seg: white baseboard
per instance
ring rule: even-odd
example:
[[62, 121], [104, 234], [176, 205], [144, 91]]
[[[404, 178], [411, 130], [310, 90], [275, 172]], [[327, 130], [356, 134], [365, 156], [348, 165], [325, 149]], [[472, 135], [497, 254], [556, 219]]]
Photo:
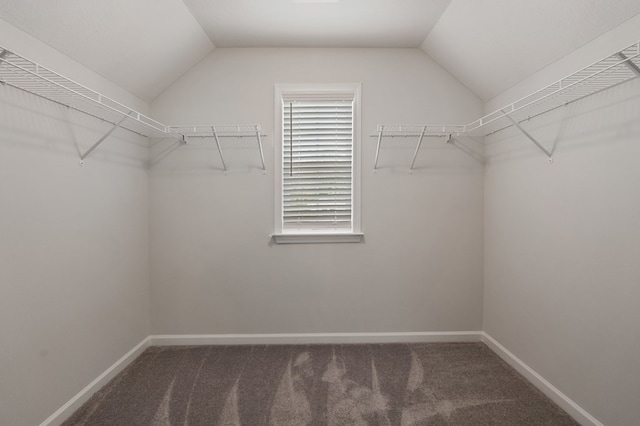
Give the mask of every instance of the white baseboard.
[[415, 343], [438, 342], [481, 342], [482, 332], [478, 331], [459, 331], [457, 332], [412, 332], [368, 333], [301, 333], [279, 334], [221, 334], [199, 335], [149, 335], [151, 346], [207, 345], [232, 345], [255, 344], [334, 344], [379, 343]]
[[545, 379], [539, 374], [508, 350], [492, 337], [486, 333], [482, 332], [482, 341], [501, 358], [522, 375], [530, 382], [583, 426], [604, 426], [603, 424]]
[[138, 357], [150, 344], [150, 338], [147, 337], [112, 365], [99, 376], [39, 425], [42, 426], [57, 426], [61, 424], [68, 418], [94, 394]]
[[500, 357], [563, 409], [583, 426], [605, 426], [554, 386], [488, 334], [481, 331], [459, 331], [457, 332], [405, 332], [383, 333], [301, 333], [279, 334], [222, 334], [200, 335], [152, 335], [147, 337], [111, 366], [43, 422], [39, 426], [58, 426], [108, 382], [132, 362], [149, 346], [214, 345], [271, 344], [334, 344], [367, 343], [421, 343], [444, 342], [483, 342]]
[[[362, 333], [300, 333], [278, 334], [221, 334], [199, 335], [150, 335], [143, 340], [44, 421], [39, 426], [58, 426], [68, 418], [95, 393], [99, 390], [132, 362], [149, 346], [211, 345], [273, 344], [346, 344], [369, 343], [421, 343], [444, 342], [481, 342], [486, 336], [482, 331], [455, 331], [451, 332], [418, 332]], [[601, 426], [598, 422], [592, 424]]]

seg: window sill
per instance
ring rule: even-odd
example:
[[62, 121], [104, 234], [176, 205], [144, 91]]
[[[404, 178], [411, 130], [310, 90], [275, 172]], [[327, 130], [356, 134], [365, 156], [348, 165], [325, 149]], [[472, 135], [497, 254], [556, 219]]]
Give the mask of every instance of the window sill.
[[289, 234], [271, 234], [271, 236], [277, 244], [306, 244], [329, 243], [361, 243], [365, 235], [361, 233], [325, 233], [321, 234], [307, 233], [291, 233]]

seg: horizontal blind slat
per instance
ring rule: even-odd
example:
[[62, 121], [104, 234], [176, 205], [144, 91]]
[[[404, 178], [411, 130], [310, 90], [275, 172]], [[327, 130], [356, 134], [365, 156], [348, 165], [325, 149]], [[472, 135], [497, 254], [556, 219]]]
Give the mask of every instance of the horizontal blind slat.
[[344, 99], [325, 99], [324, 93], [310, 101], [294, 96], [283, 96], [283, 164], [283, 225], [285, 229], [324, 226], [347, 228], [351, 227], [352, 202], [353, 128], [353, 93], [348, 93]]

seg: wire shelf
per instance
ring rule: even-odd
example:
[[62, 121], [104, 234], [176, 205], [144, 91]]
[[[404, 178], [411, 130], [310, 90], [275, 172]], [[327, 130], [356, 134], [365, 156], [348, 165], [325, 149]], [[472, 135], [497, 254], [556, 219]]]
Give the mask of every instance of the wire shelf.
[[208, 125], [183, 125], [167, 126], [154, 119], [85, 86], [59, 74], [33, 61], [0, 46], [0, 83], [7, 85], [64, 106], [81, 112], [112, 125], [112, 129], [81, 156], [81, 161], [116, 129], [121, 128], [142, 136], [157, 138], [174, 138], [184, 141], [189, 137], [256, 137], [262, 157], [261, 132], [260, 125], [236, 125], [230, 126]]
[[577, 101], [640, 76], [640, 41], [547, 86], [483, 117], [465, 126], [465, 133], [486, 136], [515, 125], [506, 116], [514, 117], [520, 120], [529, 119]]
[[419, 137], [422, 135], [427, 136], [445, 136], [453, 133], [457, 134], [465, 131], [465, 125], [377, 125], [377, 134], [382, 133], [383, 137]]
[[115, 125], [124, 115], [128, 116], [127, 121], [120, 126], [133, 132], [146, 136], [162, 136], [167, 134], [166, 126], [151, 118], [106, 96], [84, 86], [24, 57], [0, 47], [0, 82], [92, 116]]
[[213, 137], [216, 135], [219, 137], [235, 137], [239, 138], [248, 137], [256, 137], [261, 131], [261, 125], [177, 125], [167, 126], [168, 132], [182, 135], [186, 135], [190, 137]]
[[514, 126], [520, 130], [551, 158], [551, 154], [520, 126], [522, 122], [554, 110], [605, 90], [624, 83], [640, 76], [640, 41], [639, 41], [539, 90], [465, 125], [377, 125], [378, 148], [374, 169], [376, 168], [381, 138], [390, 137], [419, 137], [416, 153], [423, 137], [432, 136], [447, 137], [449, 142], [454, 137], [468, 136], [477, 137], [488, 136]]

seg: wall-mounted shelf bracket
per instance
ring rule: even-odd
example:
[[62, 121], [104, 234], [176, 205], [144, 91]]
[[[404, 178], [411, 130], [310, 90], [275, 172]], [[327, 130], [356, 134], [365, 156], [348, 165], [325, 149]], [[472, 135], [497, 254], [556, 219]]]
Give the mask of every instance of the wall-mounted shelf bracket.
[[263, 172], [263, 174], [266, 174], [266, 169], [263, 150], [262, 141], [261, 130], [259, 125], [256, 125], [256, 136], [260, 155]]
[[93, 151], [107, 138], [117, 129], [121, 126], [124, 122], [132, 113], [132, 111], [122, 117], [117, 123], [115, 123], [109, 131], [99, 139], [85, 152], [80, 154], [80, 165], [84, 165], [84, 159]]
[[[523, 121], [532, 119], [629, 81], [640, 77], [640, 41], [631, 45], [570, 74], [563, 78], [521, 98], [466, 125], [434, 125], [416, 126], [394, 125], [378, 126], [377, 136], [378, 140], [374, 170], [377, 168], [381, 141], [384, 137], [412, 137], [420, 135], [420, 129], [426, 127], [425, 137], [448, 137], [447, 142], [466, 152], [476, 158], [474, 154], [466, 151], [456, 143], [456, 138], [463, 136], [482, 138], [490, 136], [509, 128], [516, 127], [524, 136], [530, 140], [553, 162], [553, 151], [546, 148], [520, 125]], [[525, 119], [518, 119], [518, 117], [528, 117]]]
[[217, 132], [214, 125], [213, 127], [212, 125], [211, 129], [213, 133], [214, 138], [220, 157], [225, 173], [227, 172], [227, 168], [223, 153], [220, 144]]
[[542, 151], [547, 155], [549, 163], [553, 163], [553, 158], [552, 153], [547, 149], [539, 142], [528, 132], [520, 125], [520, 123], [515, 120], [506, 112], [503, 109], [504, 117], [508, 119], [520, 132], [530, 140]]
[[181, 144], [187, 144], [193, 137], [214, 138], [226, 173], [227, 166], [220, 143], [220, 138], [230, 137], [249, 138], [256, 138], [260, 152], [262, 170], [266, 173], [262, 143], [262, 139], [265, 135], [260, 134], [261, 130], [259, 125], [238, 125], [234, 126], [204, 125], [195, 126], [189, 125], [168, 126], [112, 99], [14, 52], [0, 46], [0, 83], [31, 94], [59, 105], [85, 114], [112, 126], [110, 130], [90, 147], [86, 152], [80, 154], [80, 164], [118, 128], [149, 138], [174, 138]]
[[410, 167], [411, 172], [414, 168], [415, 162], [423, 140], [425, 135], [426, 130], [426, 126], [424, 126], [420, 134], [413, 157]]
[[630, 58], [626, 56], [623, 52], [618, 52], [617, 55], [620, 59], [622, 59], [628, 68], [638, 76], [640, 76], [640, 67], [630, 60]]
[[[4, 65], [3, 59], [9, 54], [9, 51], [0, 47], [0, 66]], [[0, 84], [4, 85], [2, 86], [6, 85], [6, 83], [0, 74]]]
[[380, 125], [378, 126], [377, 139], [377, 144], [375, 157], [373, 169], [375, 174], [377, 167], [379, 156], [382, 138], [383, 137], [384, 125]]
[[261, 167], [263, 174], [266, 174], [266, 168], [262, 143], [263, 139], [266, 135], [262, 134], [262, 130], [260, 124], [250, 124], [246, 125], [184, 125], [168, 126], [167, 128], [170, 133], [177, 137], [184, 137], [185, 142], [198, 138], [208, 140], [213, 140], [221, 160], [223, 170], [227, 174], [229, 169], [224, 147], [223, 142], [224, 138], [255, 139], [259, 153]]
[[382, 140], [385, 138], [416, 138], [416, 145], [413, 153], [412, 160], [409, 166], [409, 173], [415, 169], [415, 164], [420, 150], [425, 138], [441, 138], [450, 137], [454, 134], [464, 131], [464, 126], [448, 126], [412, 125], [385, 125], [379, 124], [377, 127], [377, 133], [371, 136], [377, 138], [377, 145], [373, 169], [374, 173], [377, 171]]
[[482, 155], [474, 151], [459, 140], [455, 138], [453, 134], [449, 134], [447, 137], [446, 143], [457, 148], [459, 150], [463, 152], [475, 160], [482, 164], [486, 164]]

